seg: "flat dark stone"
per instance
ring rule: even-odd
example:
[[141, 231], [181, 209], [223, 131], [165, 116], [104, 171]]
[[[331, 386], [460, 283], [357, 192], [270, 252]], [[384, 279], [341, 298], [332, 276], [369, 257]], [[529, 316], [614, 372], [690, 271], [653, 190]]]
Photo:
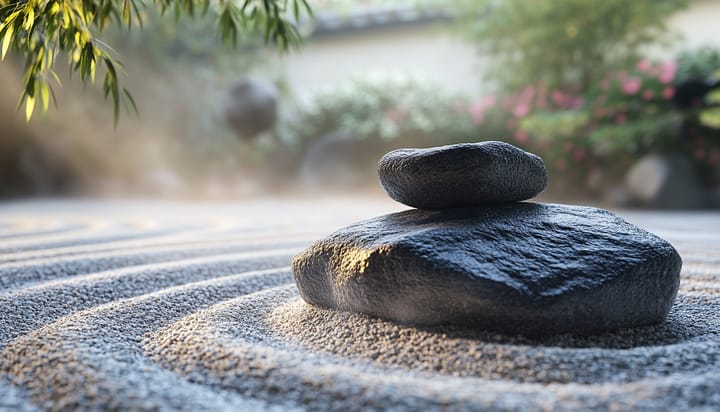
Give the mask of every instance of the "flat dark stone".
[[668, 314], [677, 292], [682, 261], [675, 249], [666, 241], [629, 223], [605, 210], [587, 207], [526, 203], [442, 210], [413, 210], [381, 216], [346, 227], [319, 241], [293, 259], [292, 270], [301, 295], [308, 304], [373, 315], [405, 324], [424, 325], [455, 324], [490, 330], [534, 336], [564, 333], [590, 334], [662, 322]]
[[490, 141], [479, 143], [466, 143], [423, 149], [401, 149], [392, 151], [383, 156], [378, 163], [378, 172], [381, 185], [394, 200], [416, 208], [447, 208], [511, 202], [526, 200], [534, 197], [544, 190], [547, 185], [547, 173], [542, 158], [504, 142]]

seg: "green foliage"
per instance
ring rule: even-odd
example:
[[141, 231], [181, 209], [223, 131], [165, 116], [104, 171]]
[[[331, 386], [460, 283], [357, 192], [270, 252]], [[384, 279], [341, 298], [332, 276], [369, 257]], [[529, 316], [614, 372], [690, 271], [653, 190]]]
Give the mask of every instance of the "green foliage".
[[50, 96], [54, 96], [53, 83], [59, 85], [60, 81], [53, 68], [60, 52], [66, 53], [73, 71], [78, 72], [83, 83], [94, 83], [97, 69], [104, 69], [103, 91], [106, 97], [112, 99], [116, 123], [119, 116], [120, 100], [124, 100], [128, 107], [135, 108], [135, 104], [127, 90], [119, 86], [119, 76], [122, 68], [115, 51], [96, 36], [111, 25], [124, 26], [129, 30], [136, 26], [142, 26], [145, 8], [154, 7], [164, 14], [173, 13], [177, 19], [183, 16], [194, 18], [212, 13], [216, 20], [216, 30], [224, 42], [235, 45], [241, 33], [248, 31], [262, 32], [266, 42], [273, 42], [283, 49], [300, 42], [300, 36], [289, 20], [289, 15], [300, 18], [301, 8], [310, 13], [310, 8], [305, 0], [246, 0], [235, 2], [231, 0], [146, 0], [0, 0], [0, 54], [4, 60], [9, 49], [25, 57], [24, 89], [20, 104], [25, 103], [27, 120], [31, 117], [38, 101], [42, 110], [48, 110]]
[[650, 148], [659, 149], [661, 139], [671, 139], [677, 137], [674, 133], [677, 127], [678, 121], [677, 117], [663, 113], [663, 116], [645, 117], [639, 118], [624, 124], [616, 124], [610, 123], [604, 124], [588, 132], [587, 137], [596, 155], [610, 157], [629, 153], [637, 156], [648, 152]]
[[[698, 56], [692, 52], [682, 52], [676, 61], [656, 62], [644, 59], [624, 69], [605, 72], [593, 87], [582, 89], [568, 85], [555, 89], [549, 89], [543, 84], [526, 86], [518, 91], [491, 100], [498, 104], [480, 105], [485, 110], [475, 115], [486, 123], [504, 124], [506, 128], [502, 135], [508, 136], [511, 143], [542, 153], [550, 169], [566, 177], [583, 179], [600, 170], [621, 176], [634, 159], [651, 152], [664, 151], [682, 153], [691, 158], [708, 184], [713, 184], [720, 161], [720, 91], [711, 92], [706, 98], [705, 106], [682, 109], [673, 103], [675, 88], [682, 79], [710, 77], [716, 67], [711, 64], [696, 64], [692, 62], [705, 61], [703, 52]], [[688, 67], [695, 67], [690, 77]]]
[[708, 94], [706, 98], [706, 102], [712, 106], [702, 111], [699, 115], [699, 120], [701, 124], [707, 127], [716, 129], [720, 129], [720, 88]]
[[[112, 42], [120, 53], [127, 56], [131, 55], [140, 57], [145, 61], [164, 68], [171, 69], [178, 66], [214, 66], [229, 57], [233, 64], [242, 64], [242, 71], [255, 63], [259, 53], [264, 47], [263, 34], [250, 29], [239, 34], [235, 50], [231, 51], [218, 42], [218, 34], [215, 29], [217, 16], [207, 15], [193, 17], [181, 15], [178, 19], [168, 18], [155, 9], [147, 9], [143, 14], [143, 29], [129, 32], [123, 28], [114, 28], [104, 32], [108, 42]], [[247, 60], [235, 57], [247, 57]]]
[[[697, 80], [716, 80], [720, 79], [720, 49], [712, 46], [706, 46], [699, 48], [685, 51], [679, 54], [678, 58], [679, 62], [678, 67], [678, 80], [682, 81], [694, 79]], [[720, 90], [717, 89], [710, 92], [705, 98], [705, 103], [708, 107], [698, 113], [698, 122], [703, 126], [714, 129], [720, 129]]]
[[531, 133], [538, 139], [547, 141], [551, 141], [555, 139], [571, 139], [575, 138], [580, 130], [588, 124], [590, 117], [586, 111], [578, 110], [567, 110], [558, 112], [540, 111], [525, 118], [520, 121], [519, 128], [527, 133]]
[[467, 113], [467, 102], [464, 98], [445, 91], [438, 85], [422, 76], [402, 74], [390, 75], [378, 73], [354, 78], [347, 83], [325, 89], [307, 99], [299, 101], [292, 119], [281, 137], [283, 141], [297, 147], [302, 147], [328, 133], [339, 131], [349, 132], [360, 139], [394, 140], [406, 137], [439, 139], [448, 141], [465, 138], [472, 133], [472, 122]]
[[[677, 81], [683, 81], [690, 79], [704, 79], [715, 73], [720, 67], [720, 51], [717, 47], [709, 46], [699, 47], [701, 48], [687, 50], [680, 53], [677, 58], [678, 64], [678, 72]], [[720, 72], [718, 75], [720, 77]]]
[[611, 70], [632, 65], [637, 60], [642, 47], [653, 44], [665, 37], [666, 29], [664, 21], [667, 16], [686, 5], [687, 0], [502, 0], [467, 0], [462, 20], [464, 31], [483, 53], [493, 58], [488, 75], [489, 79], [498, 82], [503, 90], [516, 91], [529, 84], [545, 83], [550, 89], [576, 84], [582, 89], [599, 82], [604, 74]]

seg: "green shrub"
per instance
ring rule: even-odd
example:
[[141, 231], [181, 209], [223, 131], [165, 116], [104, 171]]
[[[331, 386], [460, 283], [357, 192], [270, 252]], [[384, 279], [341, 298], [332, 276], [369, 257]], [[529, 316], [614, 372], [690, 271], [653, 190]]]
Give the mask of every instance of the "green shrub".
[[672, 99], [679, 83], [690, 78], [709, 78], [715, 69], [712, 64], [692, 64], [705, 59], [683, 51], [675, 61], [655, 62], [645, 59], [626, 69], [607, 72], [594, 87], [579, 89], [572, 84], [552, 90], [543, 84], [526, 86], [517, 92], [497, 98], [497, 104], [486, 107], [479, 117], [487, 119], [492, 117], [495, 124], [504, 124], [506, 128], [504, 134], [511, 143], [542, 154], [550, 170], [567, 179], [584, 179], [602, 169], [603, 174], [620, 178], [636, 159], [650, 152], [667, 151], [682, 153], [692, 159], [709, 187], [719, 182], [720, 156], [720, 115], [717, 106], [720, 101], [720, 91], [709, 93], [705, 106], [679, 108]]
[[475, 44], [483, 55], [491, 57], [491, 63], [488, 75], [490, 81], [498, 83], [503, 90], [517, 91], [529, 84], [545, 84], [551, 89], [577, 84], [582, 90], [600, 81], [608, 71], [634, 64], [643, 48], [668, 38], [665, 23], [666, 17], [685, 6], [687, 0], [501, 0], [467, 0], [462, 13], [461, 26], [468, 39]]
[[706, 45], [698, 48], [686, 50], [679, 53], [676, 59], [678, 63], [677, 76], [677, 81], [683, 81], [691, 79], [705, 79], [714, 74], [720, 67], [720, 50], [715, 46]]
[[444, 90], [436, 83], [420, 75], [375, 73], [369, 75], [356, 77], [345, 83], [326, 88], [299, 101], [281, 128], [280, 140], [300, 151], [315, 140], [334, 132], [346, 132], [359, 139], [366, 140], [370, 143], [404, 139], [410, 142], [431, 141], [439, 144], [472, 138], [474, 126], [467, 112], [468, 100], [464, 97]]

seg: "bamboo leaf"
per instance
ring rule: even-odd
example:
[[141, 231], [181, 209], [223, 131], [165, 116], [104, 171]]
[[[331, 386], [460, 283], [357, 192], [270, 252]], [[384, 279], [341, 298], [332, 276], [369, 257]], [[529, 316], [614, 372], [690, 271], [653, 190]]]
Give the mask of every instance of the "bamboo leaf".
[[132, 21], [131, 16], [131, 10], [130, 1], [128, 0], [124, 0], [123, 4], [122, 15], [123, 20], [129, 29], [131, 29], [131, 25]]
[[35, 107], [35, 98], [32, 96], [27, 95], [26, 100], [26, 109], [25, 111], [26, 119], [28, 122], [31, 118]]
[[34, 8], [30, 7], [27, 12], [25, 21], [24, 28], [26, 31], [30, 31], [34, 25], [35, 17]]
[[14, 28], [12, 25], [9, 25], [6, 30], [5, 35], [3, 38], [2, 51], [1, 56], [0, 58], [4, 61], [5, 57], [13, 38]]
[[302, 0], [302, 2], [304, 6], [306, 11], [310, 17], [314, 17], [312, 9], [308, 3], [307, 0]]
[[36, 106], [45, 111], [49, 109], [51, 96], [55, 102], [55, 92], [52, 87], [53, 79], [61, 84], [53, 69], [58, 55], [69, 56], [70, 75], [79, 75], [83, 84], [94, 83], [100, 65], [106, 69], [102, 89], [108, 100], [114, 104], [114, 116], [116, 123], [119, 118], [118, 108], [122, 99], [126, 108], [137, 112], [137, 105], [128, 91], [121, 87], [117, 71], [122, 69], [122, 64], [110, 57], [114, 55], [110, 47], [95, 37], [114, 23], [132, 29], [133, 23], [137, 22], [134, 28], [143, 27], [142, 7], [155, 7], [163, 13], [175, 11], [177, 18], [187, 17], [195, 18], [210, 12], [218, 13], [217, 32], [224, 41], [236, 47], [243, 33], [252, 32], [265, 37], [265, 41], [283, 49], [299, 43], [299, 38], [291, 21], [299, 20], [305, 9], [311, 14], [307, 0], [219, 0], [214, 3], [209, 0], [44, 0], [0, 1], [0, 59], [4, 60], [11, 49], [20, 53], [25, 59], [24, 89], [18, 107], [19, 111], [25, 104], [25, 112], [28, 119], [33, 115]]
[[123, 93], [126, 103], [127, 106], [133, 110], [136, 114], [136, 115], [140, 115], [135, 101], [132, 96], [126, 88], [123, 88]]
[[39, 90], [41, 99], [42, 109], [42, 110], [46, 112], [49, 108], [50, 94], [48, 85], [44, 82], [39, 83]]

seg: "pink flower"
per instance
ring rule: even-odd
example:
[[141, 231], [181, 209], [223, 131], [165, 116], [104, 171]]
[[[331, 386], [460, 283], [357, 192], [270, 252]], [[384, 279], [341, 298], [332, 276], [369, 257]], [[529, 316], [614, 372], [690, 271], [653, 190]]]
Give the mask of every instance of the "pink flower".
[[560, 158], [555, 161], [555, 165], [557, 169], [561, 171], [565, 170], [566, 166], [566, 162], [565, 159]]
[[663, 71], [658, 78], [659, 79], [661, 83], [666, 85], [672, 82], [675, 74], [670, 72]]
[[471, 104], [469, 108], [469, 112], [471, 116], [472, 121], [475, 125], [479, 125], [483, 123], [484, 117], [485, 108], [480, 102], [476, 102]]
[[475, 102], [478, 106], [485, 108], [488, 108], [494, 106], [496, 101], [495, 96], [491, 95], [487, 95], [489, 96], [484, 96]]
[[469, 110], [474, 124], [478, 125], [482, 123], [484, 119], [484, 115], [486, 110], [491, 107], [495, 105], [496, 101], [495, 97], [492, 95], [488, 95], [475, 102], [470, 105]]
[[650, 62], [646, 59], [644, 59], [639, 62], [638, 62], [636, 67], [637, 69], [638, 70], [642, 72], [646, 72], [650, 71], [651, 67], [651, 66]]
[[513, 113], [516, 117], [524, 117], [528, 115], [530, 111], [530, 109], [529, 105], [525, 104], [519, 104], [514, 108]]
[[572, 143], [570, 142], [565, 142], [563, 145], [563, 147], [564, 151], [569, 153], [574, 147]]
[[647, 100], [651, 100], [654, 96], [654, 92], [652, 90], [648, 89], [646, 89], [643, 93], [642, 95], [643, 99]]
[[572, 109], [578, 109], [582, 107], [584, 103], [584, 98], [582, 97], [577, 97], [569, 100], [569, 102], [568, 107]]
[[620, 113], [615, 116], [615, 120], [617, 124], [625, 124], [627, 121], [627, 115], [624, 113]]
[[667, 84], [671, 83], [674, 79], [677, 71], [677, 64], [674, 62], [665, 62], [660, 68], [660, 73], [658, 78], [662, 84]]
[[662, 96], [667, 99], [669, 99], [673, 97], [674, 95], [674, 88], [670, 87], [667, 87], [663, 89]]
[[514, 136], [516, 141], [520, 143], [527, 143], [529, 140], [529, 136], [525, 131], [519, 130], [515, 132]]
[[641, 79], [634, 77], [630, 77], [623, 81], [622, 88], [623, 92], [628, 95], [634, 94], [638, 92], [641, 86]]
[[556, 90], [552, 92], [551, 97], [554, 102], [559, 106], [563, 106], [566, 102], [566, 98], [565, 94], [558, 90]]

